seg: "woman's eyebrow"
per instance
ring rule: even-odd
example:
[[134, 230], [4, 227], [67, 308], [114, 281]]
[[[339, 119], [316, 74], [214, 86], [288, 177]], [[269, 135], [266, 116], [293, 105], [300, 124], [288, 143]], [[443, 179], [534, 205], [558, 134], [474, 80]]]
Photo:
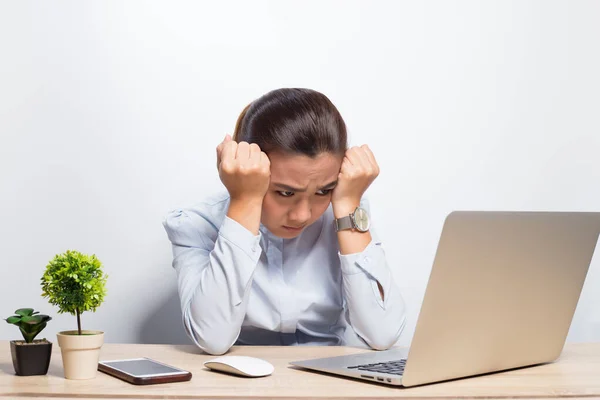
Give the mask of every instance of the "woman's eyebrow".
[[[286, 191], [297, 192], [304, 192], [308, 189], [306, 188], [296, 188], [280, 183], [273, 183], [273, 185], [281, 189]], [[318, 189], [319, 190], [331, 189], [337, 185], [337, 180], [335, 180]]]
[[280, 183], [273, 183], [273, 185], [281, 189], [286, 191], [299, 192], [304, 192], [308, 189], [304, 188], [296, 188]]
[[334, 181], [333, 181], [320, 188], [319, 190], [323, 190], [330, 189], [334, 188], [337, 184], [337, 180], [336, 180]]

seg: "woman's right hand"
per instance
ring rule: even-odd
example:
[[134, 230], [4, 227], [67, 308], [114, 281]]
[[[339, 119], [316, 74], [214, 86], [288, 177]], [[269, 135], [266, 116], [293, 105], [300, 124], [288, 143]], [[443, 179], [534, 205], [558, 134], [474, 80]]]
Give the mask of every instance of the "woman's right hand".
[[257, 144], [253, 143], [242, 142], [238, 143], [232, 140], [231, 135], [226, 135], [224, 141], [217, 146], [217, 165], [220, 178], [227, 189], [232, 200], [247, 201], [252, 202], [258, 200], [262, 201], [268, 189], [270, 181], [270, 160]]

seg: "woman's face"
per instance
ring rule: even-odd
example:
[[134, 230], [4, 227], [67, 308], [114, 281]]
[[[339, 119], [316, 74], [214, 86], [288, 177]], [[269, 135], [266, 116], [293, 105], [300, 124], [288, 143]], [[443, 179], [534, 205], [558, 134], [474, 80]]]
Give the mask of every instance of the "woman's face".
[[303, 155], [292, 155], [275, 152], [269, 154], [271, 169], [270, 185], [263, 201], [261, 221], [266, 228], [276, 236], [287, 239], [296, 237], [308, 226], [317, 220], [325, 211], [330, 203], [332, 191], [336, 184], [343, 157], [329, 153], [322, 153], [313, 158]]

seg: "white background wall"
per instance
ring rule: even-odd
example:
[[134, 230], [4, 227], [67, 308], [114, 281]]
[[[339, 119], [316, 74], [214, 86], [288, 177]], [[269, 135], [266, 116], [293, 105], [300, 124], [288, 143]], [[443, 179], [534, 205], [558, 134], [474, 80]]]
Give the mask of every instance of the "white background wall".
[[[6, 318], [18, 307], [31, 306], [55, 317], [44, 333], [51, 339], [58, 330], [75, 328], [75, 317], [60, 314], [41, 297], [40, 278], [51, 256], [71, 248], [98, 255], [109, 275], [107, 301], [95, 312], [82, 315], [84, 328], [105, 330], [107, 342], [189, 343], [181, 325], [170, 246], [160, 221], [169, 209], [189, 205], [221, 187], [215, 168], [215, 146], [232, 127], [243, 106], [267, 91], [279, 87], [309, 87], [326, 93], [339, 108], [349, 127], [352, 144], [370, 143], [383, 170], [369, 192], [375, 221], [386, 245], [388, 258], [409, 307], [409, 323], [399, 343], [410, 342], [445, 214], [455, 209], [520, 210], [598, 210], [600, 203], [600, 1], [423, 1], [161, 2], [3, 1], [0, 8], [0, 316]], [[570, 341], [600, 340], [600, 257], [594, 257], [569, 336]], [[16, 327], [0, 322], [0, 340], [20, 337]]]

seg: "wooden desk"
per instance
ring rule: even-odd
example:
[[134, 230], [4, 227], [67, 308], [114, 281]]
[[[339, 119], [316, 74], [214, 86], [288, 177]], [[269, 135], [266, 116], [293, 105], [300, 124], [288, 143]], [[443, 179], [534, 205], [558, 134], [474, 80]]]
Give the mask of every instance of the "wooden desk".
[[47, 376], [20, 377], [14, 375], [8, 341], [0, 341], [0, 397], [65, 399], [69, 398], [136, 399], [140, 398], [201, 399], [209, 398], [276, 399], [307, 398], [349, 398], [362, 397], [372, 399], [396, 397], [417, 398], [508, 398], [531, 399], [560, 398], [600, 398], [600, 344], [571, 344], [566, 346], [560, 359], [555, 363], [472, 378], [406, 389], [309, 372], [288, 365], [288, 361], [308, 358], [348, 354], [367, 351], [362, 349], [342, 347], [235, 347], [228, 354], [256, 356], [267, 360], [276, 367], [273, 375], [263, 378], [240, 378], [206, 370], [201, 363], [213, 356], [203, 354], [193, 346], [106, 344], [102, 347], [101, 360], [140, 357], [149, 357], [193, 372], [193, 379], [188, 382], [147, 386], [135, 386], [99, 372], [95, 379], [84, 381], [64, 380], [60, 351], [55, 342], [49, 371]]

